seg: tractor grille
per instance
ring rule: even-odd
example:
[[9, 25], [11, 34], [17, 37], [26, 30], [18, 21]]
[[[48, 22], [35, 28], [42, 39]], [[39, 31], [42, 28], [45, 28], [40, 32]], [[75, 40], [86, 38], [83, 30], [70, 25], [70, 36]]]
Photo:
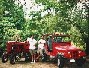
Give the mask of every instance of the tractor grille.
[[71, 58], [77, 58], [78, 56], [78, 51], [72, 51], [71, 54]]

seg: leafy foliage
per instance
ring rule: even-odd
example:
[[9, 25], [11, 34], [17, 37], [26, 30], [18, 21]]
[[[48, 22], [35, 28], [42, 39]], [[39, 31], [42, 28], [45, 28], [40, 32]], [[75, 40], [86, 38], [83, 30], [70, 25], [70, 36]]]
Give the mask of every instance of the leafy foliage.
[[[34, 34], [36, 39], [38, 40], [41, 35], [46, 33], [61, 32], [67, 33], [71, 35], [71, 39], [77, 46], [81, 46], [84, 47], [86, 42], [85, 43], [85, 38], [89, 37], [88, 36], [88, 26], [87, 26], [88, 24], [86, 18], [87, 17], [83, 17], [83, 12], [82, 10], [78, 10], [77, 7], [78, 0], [36, 0], [37, 5], [38, 4], [42, 3], [43, 6], [44, 4], [44, 10], [37, 11], [33, 11], [28, 15], [33, 19], [25, 19], [24, 17], [23, 6], [16, 5], [14, 2], [16, 1], [14, 0], [0, 0], [0, 29], [1, 27], [0, 32], [0, 38], [1, 36], [0, 40], [2, 40], [2, 39], [6, 41], [10, 40], [14, 40], [13, 37], [15, 34], [19, 34], [23, 42], [24, 41], [25, 41], [27, 37], [31, 34]], [[43, 16], [42, 17], [42, 13], [46, 12], [47, 13]]]
[[3, 47], [7, 44], [3, 43], [9, 40], [13, 40], [12, 37], [17, 33], [22, 32], [18, 30], [20, 30], [24, 28], [23, 26], [25, 21], [24, 17], [24, 13], [22, 7], [23, 6], [19, 6], [15, 4], [14, 5], [14, 0], [0, 0], [0, 4], [1, 2], [0, 7], [1, 7], [0, 10], [0, 16], [1, 14], [0, 18], [1, 16], [0, 21], [0, 29], [1, 27], [0, 32], [0, 38], [1, 36], [0, 40], [1, 44], [0, 42], [2, 48]]

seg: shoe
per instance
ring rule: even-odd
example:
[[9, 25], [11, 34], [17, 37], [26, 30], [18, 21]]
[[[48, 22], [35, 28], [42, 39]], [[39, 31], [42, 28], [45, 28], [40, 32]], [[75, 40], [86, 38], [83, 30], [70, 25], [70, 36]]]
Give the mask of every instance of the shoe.
[[34, 63], [32, 59], [31, 63]]
[[35, 64], [35, 59], [34, 62]]
[[33, 63], [35, 62], [30, 62]]

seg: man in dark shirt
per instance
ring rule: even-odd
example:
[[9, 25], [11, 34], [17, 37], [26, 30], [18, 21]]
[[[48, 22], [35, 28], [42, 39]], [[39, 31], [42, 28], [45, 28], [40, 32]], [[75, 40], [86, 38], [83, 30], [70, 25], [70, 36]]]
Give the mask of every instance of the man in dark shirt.
[[52, 51], [52, 36], [50, 36], [48, 40], [48, 47], [49, 51]]

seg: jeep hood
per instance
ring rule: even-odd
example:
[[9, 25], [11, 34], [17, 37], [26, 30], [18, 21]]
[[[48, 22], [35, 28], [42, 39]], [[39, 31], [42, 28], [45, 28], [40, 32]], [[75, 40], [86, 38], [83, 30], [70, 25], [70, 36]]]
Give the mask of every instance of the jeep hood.
[[79, 48], [75, 46], [71, 45], [72, 46], [66, 45], [68, 46], [56, 46], [55, 49], [60, 50], [79, 50]]

